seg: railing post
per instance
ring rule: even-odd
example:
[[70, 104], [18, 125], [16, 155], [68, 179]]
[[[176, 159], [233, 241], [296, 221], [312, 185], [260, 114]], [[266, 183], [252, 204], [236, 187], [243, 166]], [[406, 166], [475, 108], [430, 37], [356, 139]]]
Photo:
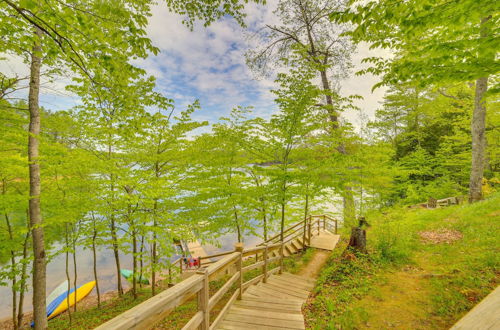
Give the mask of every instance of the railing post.
[[339, 220], [335, 219], [335, 234], [337, 234], [338, 226], [338, 221]]
[[284, 252], [283, 254], [284, 244], [282, 240], [281, 242], [280, 248], [280, 252], [279, 269], [279, 274], [282, 274], [283, 272], [283, 264]]
[[327, 216], [323, 215], [323, 229], [326, 230], [326, 217]]
[[182, 257], [179, 259], [179, 264], [180, 272], [181, 276], [183, 272], [183, 261], [184, 257]]
[[210, 314], [209, 307], [209, 288], [208, 273], [208, 269], [197, 270], [197, 274], [203, 275], [203, 284], [202, 288], [198, 293], [198, 311], [203, 311], [203, 319], [200, 325], [201, 330], [208, 330], [210, 321], [209, 318]]
[[240, 253], [237, 263], [237, 270], [239, 273], [239, 289], [238, 287], [239, 293], [237, 299], [240, 300], [242, 299], [243, 287], [242, 289], [243, 279], [242, 265], [243, 249], [243, 243], [236, 243], [235, 246], [235, 251]]
[[320, 221], [321, 223], [320, 219], [317, 220], [318, 228], [318, 236], [320, 233]]
[[266, 243], [265, 245], [263, 261], [264, 261], [263, 270], [263, 275], [264, 275], [263, 279], [263, 283], [265, 283], [267, 282], [267, 278], [268, 260], [268, 244]]

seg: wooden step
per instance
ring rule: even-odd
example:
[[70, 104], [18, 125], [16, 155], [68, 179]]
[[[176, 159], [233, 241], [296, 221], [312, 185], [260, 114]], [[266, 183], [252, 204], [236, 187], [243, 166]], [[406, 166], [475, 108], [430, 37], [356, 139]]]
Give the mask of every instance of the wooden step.
[[285, 245], [285, 249], [289, 251], [291, 254], [295, 254], [297, 251], [291, 244], [292, 243], [289, 243]]
[[272, 278], [274, 279], [269, 278], [266, 284], [270, 284], [281, 287], [285, 289], [286, 289], [300, 293], [302, 293], [308, 296], [310, 291], [304, 288], [296, 286], [284, 281], [279, 280], [281, 279]]
[[262, 286], [270, 290], [273, 290], [280, 293], [301, 299], [307, 299], [308, 295], [309, 295], [307, 291], [300, 290], [300, 291], [290, 288], [284, 287], [275, 283], [271, 282], [269, 282], [262, 285]]
[[302, 250], [302, 246], [295, 240], [293, 240], [292, 242], [291, 240], [291, 244], [297, 251], [301, 251]]
[[267, 296], [266, 297], [262, 296], [258, 297], [252, 296], [245, 296], [245, 293], [244, 296], [244, 300], [247, 301], [253, 301], [260, 302], [271, 303], [290, 306], [291, 308], [295, 307], [299, 308], [301, 307], [303, 303], [299, 301], [282, 299], [283, 298], [274, 298]]
[[268, 296], [276, 298], [285, 299], [300, 300], [304, 299], [303, 298], [296, 295], [290, 294], [274, 287], [266, 285], [257, 285], [257, 289], [256, 289], [260, 296], [264, 297]]
[[280, 304], [272, 302], [257, 301], [245, 300], [241, 300], [235, 302], [233, 306], [238, 306], [238, 307], [255, 309], [267, 311], [285, 312], [289, 313], [293, 313], [302, 314], [301, 306], [292, 306], [285, 304]]
[[299, 288], [307, 291], [311, 291], [314, 287], [314, 285], [306, 282], [300, 281], [287, 277], [276, 275], [272, 275], [274, 276], [269, 277], [269, 279], [278, 280], [281, 282], [291, 286]]
[[295, 280], [304, 282], [310, 284], [314, 285], [316, 280], [300, 276], [284, 272], [286, 273], [281, 274], [281, 276], [287, 277]]
[[303, 320], [301, 321], [294, 320], [278, 319], [263, 317], [258, 317], [233, 313], [232, 314], [231, 309], [226, 316], [224, 320], [227, 321], [239, 322], [244, 324], [253, 325], [258, 328], [261, 326], [266, 326], [283, 327], [291, 329], [305, 329]]

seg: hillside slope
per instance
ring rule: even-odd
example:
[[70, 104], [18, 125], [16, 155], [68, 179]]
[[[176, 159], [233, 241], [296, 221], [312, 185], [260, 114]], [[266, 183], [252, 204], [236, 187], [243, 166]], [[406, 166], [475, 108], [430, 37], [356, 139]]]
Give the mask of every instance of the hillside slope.
[[383, 213], [374, 213], [367, 216], [371, 226], [367, 231], [369, 254], [365, 256], [348, 254], [341, 257], [342, 246], [332, 255], [321, 274], [313, 296], [305, 308], [307, 328], [318, 329], [378, 329], [447, 329], [499, 284], [500, 246], [500, 193], [484, 201], [471, 205], [466, 204], [436, 210], [420, 209], [416, 210], [396, 209]]

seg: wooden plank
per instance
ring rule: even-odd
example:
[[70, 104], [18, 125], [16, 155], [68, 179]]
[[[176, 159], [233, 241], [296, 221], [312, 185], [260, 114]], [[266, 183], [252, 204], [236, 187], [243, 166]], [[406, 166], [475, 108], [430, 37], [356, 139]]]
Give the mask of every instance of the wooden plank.
[[204, 315], [203, 311], [198, 311], [190, 320], [182, 329], [183, 330], [193, 330], [198, 329], [198, 328], [202, 322], [204, 317]]
[[300, 281], [294, 280], [290, 278], [281, 276], [274, 275], [269, 278], [271, 279], [276, 280], [284, 284], [289, 285], [309, 292], [315, 287], [312, 284]]
[[211, 324], [209, 329], [212, 330], [217, 329], [218, 326], [222, 321], [231, 307], [237, 299], [239, 292], [240, 291], [236, 290], [223, 308], [219, 313], [218, 315], [212, 324]]
[[242, 300], [234, 303], [234, 306], [245, 308], [258, 309], [258, 310], [271, 311], [283, 312], [292, 313], [296, 313], [300, 314], [302, 313], [300, 305], [292, 309], [290, 305], [283, 305], [272, 303], [263, 302], [255, 301], [248, 301]]
[[265, 311], [250, 309], [234, 306], [230, 309], [230, 313], [247, 315], [248, 316], [252, 316], [256, 317], [267, 318], [287, 320], [291, 320], [304, 322], [304, 318], [303, 315], [294, 313], [277, 312]]
[[212, 309], [219, 301], [223, 296], [230, 288], [239, 278], [240, 274], [241, 273], [237, 272], [215, 293], [209, 300], [209, 310], [213, 310]]
[[203, 281], [203, 285], [202, 289], [198, 293], [198, 310], [203, 313], [203, 317], [200, 326], [201, 330], [208, 330], [209, 328], [210, 319], [209, 298], [209, 289], [208, 272], [206, 268], [197, 272], [197, 274], [201, 274], [204, 276]]
[[260, 261], [242, 268], [242, 270], [244, 273], [253, 269], [260, 267], [264, 265], [264, 261]]
[[159, 321], [165, 318], [173, 309], [181, 304], [200, 290], [203, 284], [203, 276], [197, 274], [192, 276], [172, 287], [166, 290], [130, 309], [98, 327], [97, 329], [104, 330], [117, 329], [115, 330], [128, 329], [139, 329], [149, 328]]
[[260, 326], [256, 329], [255, 325], [247, 324], [239, 322], [228, 321], [224, 321], [222, 324], [220, 329], [234, 330], [274, 330], [291, 329], [289, 328], [280, 327], [268, 326]]
[[293, 274], [284, 272], [286, 273], [283, 273], [282, 276], [288, 277], [294, 279], [303, 281], [307, 283], [310, 283], [314, 285], [316, 281], [314, 279], [308, 278]]
[[500, 329], [500, 285], [495, 289], [455, 324], [450, 330], [493, 330]]
[[303, 288], [298, 288], [294, 286], [275, 279], [268, 279], [268, 283], [274, 286], [282, 287], [282, 288], [287, 290], [292, 291], [303, 294], [308, 296], [310, 292], [310, 291], [302, 289]]
[[260, 318], [231, 313], [231, 311], [226, 315], [226, 320], [231, 321], [235, 321], [248, 324], [253, 324], [257, 326], [268, 326], [285, 327], [295, 329], [304, 329], [304, 322], [291, 320], [281, 320], [265, 318]]
[[252, 248], [246, 249], [243, 252], [243, 257], [255, 254], [257, 252], [262, 252], [264, 250], [264, 246], [257, 246]]
[[201, 260], [212, 259], [210, 258], [215, 258], [228, 255], [232, 253], [234, 253], [234, 251], [226, 251], [228, 252], [223, 252], [216, 254], [209, 255], [203, 256], [200, 257]]
[[242, 284], [242, 288], [245, 289], [253, 284], [255, 284], [262, 280], [264, 278], [264, 274], [262, 274]]
[[280, 288], [275, 287], [269, 284], [264, 286], [262, 285], [257, 286], [258, 291], [263, 291], [269, 293], [267, 294], [272, 295], [276, 297], [287, 299], [293, 299], [301, 301], [304, 301], [305, 299], [304, 297], [300, 295], [287, 292], [286, 292]]
[[299, 291], [289, 289], [285, 287], [280, 286], [273, 283], [268, 282], [266, 286], [267, 289], [271, 289], [275, 291], [280, 292], [287, 295], [305, 300], [309, 296], [309, 292]]
[[233, 252], [215, 263], [207, 268], [209, 277], [210, 279], [216, 275], [213, 275], [223, 270], [233, 263], [240, 255], [240, 253], [238, 252]]
[[256, 297], [258, 296], [246, 296], [245, 300], [251, 301], [255, 301], [271, 303], [283, 305], [288, 305], [293, 307], [302, 306], [303, 302], [296, 300], [289, 300], [278, 298], [274, 298], [266, 296]]

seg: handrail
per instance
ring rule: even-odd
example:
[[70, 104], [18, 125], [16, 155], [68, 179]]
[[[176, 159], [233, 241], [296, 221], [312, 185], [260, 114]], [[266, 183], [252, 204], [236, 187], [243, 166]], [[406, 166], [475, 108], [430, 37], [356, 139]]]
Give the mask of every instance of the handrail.
[[[287, 232], [301, 224], [304, 223], [304, 220], [303, 220], [288, 228], [283, 231], [283, 234]], [[267, 242], [270, 242], [275, 239], [279, 237], [280, 237], [281, 233], [279, 233], [269, 238], [264, 242], [258, 245], [261, 245]]]
[[[199, 261], [217, 257], [223, 257], [216, 261], [211, 261], [208, 267], [197, 270], [195, 274], [121, 314], [97, 328], [101, 330], [142, 329], [150, 328], [163, 319], [175, 308], [181, 305], [194, 295], [198, 294], [198, 310], [182, 329], [215, 329], [220, 323], [234, 301], [241, 299], [244, 290], [251, 285], [261, 281], [266, 282], [268, 277], [277, 272], [281, 274], [283, 270], [284, 247], [287, 243], [305, 233], [309, 232], [309, 243], [312, 234], [311, 227], [317, 224], [319, 229], [322, 222], [325, 230], [327, 221], [333, 221], [337, 231], [337, 220], [325, 215], [319, 216], [310, 216], [285, 230], [288, 241], [269, 244], [269, 239], [261, 245], [244, 250], [242, 243], [237, 243], [234, 250], [210, 256], [201, 257]], [[217, 277], [217, 275], [228, 269], [234, 270], [230, 277], [217, 292], [210, 297], [209, 292], [209, 281]], [[210, 325], [210, 312], [221, 300], [224, 295], [236, 285], [236, 290]], [[251, 270], [262, 268], [262, 273], [243, 283], [243, 274]], [[243, 257], [256, 254], [255, 262], [243, 267]], [[279, 261], [279, 266], [269, 270], [269, 264]], [[269, 251], [279, 249], [279, 255], [269, 253]], [[174, 261], [179, 261], [182, 273], [182, 257]], [[262, 260], [256, 257], [262, 252]]]

